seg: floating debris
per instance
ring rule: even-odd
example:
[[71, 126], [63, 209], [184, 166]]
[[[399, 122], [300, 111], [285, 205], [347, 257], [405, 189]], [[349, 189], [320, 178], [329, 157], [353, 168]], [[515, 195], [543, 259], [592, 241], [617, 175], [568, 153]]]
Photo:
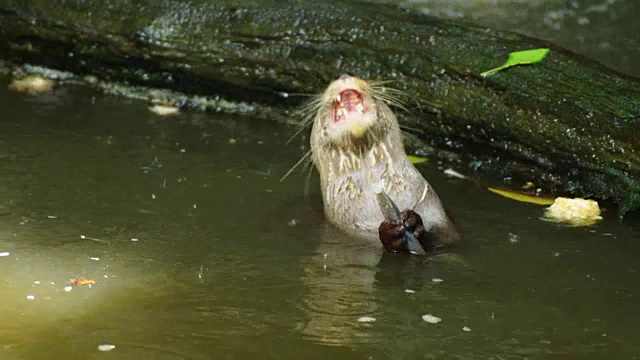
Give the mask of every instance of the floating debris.
[[293, 227], [299, 224], [301, 222], [297, 219], [292, 219], [288, 222], [288, 226]]
[[516, 234], [510, 232], [509, 234], [508, 232], [508, 239], [510, 243], [515, 243], [519, 242], [519, 236]]
[[53, 80], [47, 79], [40, 76], [31, 75], [18, 79], [14, 79], [9, 86], [9, 89], [15, 91], [29, 95], [38, 95], [47, 93], [53, 90], [55, 84]]
[[237, 140], [234, 138], [229, 138], [228, 143], [232, 145], [237, 143]]
[[433, 278], [432, 281], [434, 283], [441, 283], [445, 280], [438, 278]]
[[377, 320], [373, 317], [367, 316], [363, 316], [357, 319], [359, 320], [356, 321], [363, 323], [371, 323], [376, 321]]
[[529, 190], [535, 187], [535, 184], [532, 182], [529, 181], [525, 183], [521, 188], [524, 190]]
[[50, 219], [57, 219], [57, 216], [53, 215], [48, 215], [47, 218]]
[[113, 350], [117, 346], [110, 344], [100, 344], [102, 345], [98, 345], [98, 350], [101, 351], [105, 352]]
[[466, 179], [466, 176], [465, 176], [458, 172], [450, 168], [449, 168], [445, 170], [444, 169], [444, 174], [448, 176], [457, 178], [462, 179]]
[[415, 290], [409, 289], [405, 289], [405, 293], [411, 294], [415, 294], [416, 292]]
[[131, 241], [133, 242], [137, 242], [140, 240], [137, 238], [131, 238]]
[[84, 240], [90, 240], [98, 242], [103, 242], [109, 244], [109, 246], [111, 245], [109, 241], [96, 238], [90, 237], [84, 235], [80, 235], [80, 238]]
[[426, 322], [432, 324], [436, 324], [440, 322], [441, 322], [441, 318], [434, 316], [430, 314], [426, 314], [422, 316], [422, 319]]
[[96, 261], [100, 261], [100, 258], [98, 257], [89, 257], [90, 260]]
[[472, 329], [466, 326], [461, 329], [466, 332], [470, 332], [471, 330]]
[[0, 257], [5, 257], [10, 256], [10, 252], [0, 252]]
[[62, 289], [66, 292], [68, 292], [72, 291], [73, 287], [69, 285], [66, 286]]
[[33, 282], [35, 283], [33, 284], [37, 284], [37, 285], [41, 284], [41, 282], [37, 280]]
[[96, 283], [96, 281], [91, 279], [72, 279], [71, 281], [72, 285], [76, 286], [87, 285], [90, 287], [94, 284]]
[[550, 221], [567, 223], [574, 226], [586, 226], [591, 225], [602, 219], [599, 206], [597, 201], [578, 198], [569, 198], [557, 197], [552, 205], [545, 209], [544, 219]]
[[156, 105], [151, 106], [147, 109], [152, 112], [158, 115], [162, 116], [166, 116], [178, 114], [180, 112], [179, 108], [173, 106], [163, 105], [156, 104]]
[[35, 298], [35, 296], [33, 295], [27, 295], [27, 299], [30, 300], [34, 300]]

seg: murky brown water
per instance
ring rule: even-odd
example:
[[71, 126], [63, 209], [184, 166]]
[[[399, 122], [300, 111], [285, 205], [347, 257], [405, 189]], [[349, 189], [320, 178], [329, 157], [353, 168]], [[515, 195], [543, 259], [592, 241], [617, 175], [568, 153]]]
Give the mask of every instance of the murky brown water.
[[[399, 359], [640, 358], [637, 332], [640, 247], [637, 218], [620, 225], [609, 213], [604, 222], [590, 229], [562, 227], [538, 220], [543, 208], [502, 199], [464, 180], [446, 178], [433, 164], [422, 167], [459, 223], [467, 239], [453, 254], [432, 260], [400, 256], [383, 256], [378, 246], [356, 242], [331, 229], [309, 205], [318, 205], [317, 181], [310, 183], [314, 194], [310, 201], [303, 196], [305, 176], [296, 174], [282, 183], [278, 179], [301, 156], [303, 139], [284, 145], [291, 130], [269, 122], [211, 114], [187, 114], [164, 118], [150, 113], [142, 103], [90, 94], [84, 89], [63, 89], [42, 98], [23, 97], [0, 87], [0, 251], [11, 255], [0, 258], [0, 358], [5, 359], [268, 359], [298, 358], [317, 359]], [[63, 291], [71, 278], [94, 279], [97, 284]], [[421, 319], [427, 313], [443, 319], [432, 325]], [[97, 350], [101, 343], [117, 346], [107, 354]], [[377, 319], [371, 323], [357, 322], [363, 315]], [[289, 227], [292, 218], [301, 222]], [[518, 235], [512, 244], [510, 234]]]

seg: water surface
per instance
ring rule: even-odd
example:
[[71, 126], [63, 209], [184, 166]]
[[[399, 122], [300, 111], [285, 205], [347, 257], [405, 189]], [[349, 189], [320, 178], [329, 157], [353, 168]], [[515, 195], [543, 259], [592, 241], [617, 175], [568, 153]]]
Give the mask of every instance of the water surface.
[[[0, 358], [8, 359], [76, 359], [289, 359], [405, 359], [637, 358], [640, 354], [637, 332], [640, 249], [637, 217], [620, 224], [608, 213], [604, 222], [591, 228], [568, 228], [540, 221], [541, 208], [500, 198], [469, 182], [445, 177], [434, 163], [421, 166], [465, 234], [465, 242], [450, 255], [428, 260], [415, 257], [383, 255], [379, 246], [350, 239], [325, 224], [319, 211], [317, 180], [311, 179], [311, 196], [304, 197], [305, 174], [296, 173], [282, 183], [278, 180], [304, 152], [304, 137], [285, 145], [292, 130], [274, 123], [217, 114], [185, 114], [163, 118], [148, 112], [144, 103], [92, 94], [85, 89], [64, 88], [42, 98], [24, 97], [0, 87], [0, 251], [11, 255], [0, 258], [1, 296]], [[64, 290], [70, 279], [94, 279], [97, 284]], [[422, 321], [426, 313], [443, 319], [436, 325]], [[102, 354], [97, 347], [102, 344], [115, 344], [116, 349]], [[376, 322], [357, 322], [363, 316], [375, 318]]]

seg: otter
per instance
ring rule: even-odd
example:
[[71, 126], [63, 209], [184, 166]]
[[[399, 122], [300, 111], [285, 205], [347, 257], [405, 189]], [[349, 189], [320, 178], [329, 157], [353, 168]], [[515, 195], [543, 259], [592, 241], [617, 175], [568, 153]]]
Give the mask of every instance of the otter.
[[[387, 103], [394, 103], [394, 93], [382, 85], [345, 74], [338, 77], [314, 102], [312, 106], [316, 110], [310, 137], [310, 144], [312, 161], [319, 173], [325, 216], [329, 222], [350, 235], [382, 242], [384, 249], [391, 251], [407, 251], [403, 244], [402, 235], [404, 231], [413, 231], [426, 251], [450, 245], [459, 240], [460, 235], [455, 225], [445, 211], [439, 197], [428, 182], [409, 160], [405, 152], [399, 122]], [[404, 209], [400, 221], [385, 219], [376, 200], [376, 188], [379, 184], [400, 209]]]

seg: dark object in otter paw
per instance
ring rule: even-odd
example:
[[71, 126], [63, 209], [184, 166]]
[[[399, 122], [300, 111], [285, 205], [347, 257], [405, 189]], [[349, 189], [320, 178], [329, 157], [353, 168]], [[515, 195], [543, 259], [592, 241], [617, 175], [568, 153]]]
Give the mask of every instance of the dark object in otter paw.
[[[392, 252], [411, 252], [421, 254], [425, 254], [424, 250], [419, 242], [425, 235], [426, 231], [421, 218], [417, 213], [412, 210], [406, 210], [401, 213], [401, 220], [384, 220], [379, 227], [379, 238], [385, 250]], [[408, 244], [408, 240], [416, 242], [415, 244]]]

